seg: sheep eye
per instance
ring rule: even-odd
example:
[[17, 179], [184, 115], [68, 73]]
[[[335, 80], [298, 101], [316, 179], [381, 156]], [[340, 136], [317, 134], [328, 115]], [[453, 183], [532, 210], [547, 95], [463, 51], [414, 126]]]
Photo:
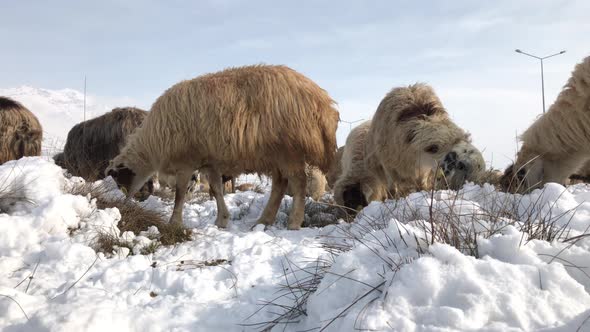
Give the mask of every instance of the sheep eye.
[[526, 173], [525, 169], [520, 169], [517, 173], [517, 178], [520, 180], [524, 179], [524, 178], [526, 174]]
[[425, 150], [425, 152], [433, 154], [437, 153], [439, 151], [439, 147], [436, 145], [432, 145], [428, 146]]

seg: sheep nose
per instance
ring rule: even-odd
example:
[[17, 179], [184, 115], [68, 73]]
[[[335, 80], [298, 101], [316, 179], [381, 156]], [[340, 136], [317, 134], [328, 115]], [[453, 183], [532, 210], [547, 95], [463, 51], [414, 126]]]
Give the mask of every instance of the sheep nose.
[[467, 171], [467, 166], [463, 161], [459, 161], [457, 165], [457, 169], [461, 171]]
[[465, 174], [469, 174], [474, 171], [474, 166], [468, 161], [462, 160], [457, 162], [456, 167], [457, 171], [461, 172]]

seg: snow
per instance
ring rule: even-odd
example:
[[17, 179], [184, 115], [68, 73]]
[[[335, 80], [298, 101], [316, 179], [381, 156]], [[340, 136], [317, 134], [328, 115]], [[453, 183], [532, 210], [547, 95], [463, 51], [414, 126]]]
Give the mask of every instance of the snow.
[[[269, 197], [268, 185], [263, 193], [241, 192], [224, 196], [232, 217], [227, 230], [215, 227], [216, 202], [192, 200], [185, 203], [184, 224], [192, 230], [192, 240], [172, 246], [158, 246], [154, 253], [142, 256], [141, 249], [154, 243], [158, 229], [151, 227], [140, 234], [120, 233], [117, 224], [122, 216], [116, 208], [98, 209], [94, 198], [68, 194], [73, 186], [84, 182], [79, 178], [66, 178], [63, 171], [49, 159], [30, 157], [0, 165], [0, 193], [10, 193], [10, 199], [0, 198], [0, 327], [5, 331], [249, 331], [272, 327], [273, 331], [299, 331], [303, 330], [350, 331], [357, 329], [400, 331], [561, 331], [590, 330], [590, 240], [587, 236], [590, 228], [590, 185], [564, 187], [552, 183], [525, 196], [499, 193], [490, 186], [465, 185], [460, 191], [416, 192], [401, 200], [369, 204], [352, 223], [341, 222], [320, 228], [305, 227], [298, 231], [287, 231], [285, 225], [293, 201], [287, 195], [282, 202], [276, 225], [266, 228], [254, 225]], [[94, 251], [94, 239], [98, 231], [106, 231], [133, 245], [105, 254]], [[172, 201], [153, 196], [141, 204], [146, 208], [171, 213]], [[551, 241], [521, 230], [549, 224], [557, 231]], [[109, 177], [94, 184], [110, 188], [109, 195], [122, 197]], [[444, 234], [451, 234], [455, 247], [443, 242]]]

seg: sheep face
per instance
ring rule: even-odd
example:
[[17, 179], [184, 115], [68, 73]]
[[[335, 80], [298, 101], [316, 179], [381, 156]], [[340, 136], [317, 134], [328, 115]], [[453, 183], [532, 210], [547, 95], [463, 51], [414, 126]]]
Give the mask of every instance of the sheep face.
[[40, 148], [38, 143], [41, 139], [43, 133], [39, 130], [33, 130], [27, 126], [23, 126], [15, 132], [12, 145], [14, 155], [19, 157], [30, 155], [40, 155]]
[[351, 207], [358, 211], [359, 211], [364, 207], [368, 205], [368, 203], [365, 195], [362, 191], [361, 185], [359, 183], [346, 187], [343, 193], [343, 199], [345, 207]]
[[485, 168], [485, 162], [481, 153], [477, 148], [470, 143], [468, 134], [448, 119], [432, 119], [416, 121], [413, 125], [415, 129], [411, 131], [407, 141], [418, 156], [417, 162], [418, 162], [417, 168], [423, 173], [427, 173], [440, 167], [444, 173], [447, 183], [451, 189], [460, 189], [465, 182], [470, 180], [474, 181]]
[[[151, 181], [150, 174], [140, 174], [125, 163], [117, 160], [121, 156], [117, 156], [110, 164], [105, 171], [105, 176], [110, 176], [114, 179], [118, 186], [128, 197], [133, 196], [140, 191], [146, 182]], [[151, 187], [153, 193], [153, 181]], [[149, 182], [146, 186], [150, 187]]]
[[63, 168], [67, 168], [65, 166], [65, 161], [64, 154], [65, 153], [61, 152], [57, 154], [53, 156], [53, 157], [55, 164]]
[[467, 141], [461, 141], [452, 147], [451, 151], [446, 154], [440, 166], [444, 173], [447, 182], [450, 188], [456, 190], [461, 188], [465, 181], [474, 181], [478, 179], [479, 174], [485, 170], [485, 161], [480, 151]]
[[524, 146], [519, 153], [517, 160], [517, 162], [507, 167], [500, 181], [500, 185], [504, 191], [515, 193], [524, 193], [536, 188], [540, 187], [544, 179], [544, 161], [540, 156], [531, 152]]
[[521, 166], [518, 166], [514, 164], [509, 165], [501, 178], [500, 182], [501, 188], [505, 191], [515, 193], [524, 193], [538, 187], [542, 181], [542, 174], [543, 164], [541, 160], [537, 160]]

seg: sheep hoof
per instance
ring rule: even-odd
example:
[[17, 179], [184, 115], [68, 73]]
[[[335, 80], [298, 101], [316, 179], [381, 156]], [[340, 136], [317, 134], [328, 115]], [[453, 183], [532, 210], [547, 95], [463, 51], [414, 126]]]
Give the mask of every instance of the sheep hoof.
[[218, 218], [216, 221], [215, 225], [219, 228], [227, 228], [229, 218]]
[[259, 220], [258, 218], [257, 224], [263, 224], [267, 226], [270, 226], [274, 224], [274, 220], [267, 218], [260, 218]]
[[169, 224], [174, 225], [182, 225], [183, 223], [182, 218], [172, 217], [169, 222]]
[[293, 223], [289, 223], [287, 229], [290, 230], [300, 230], [301, 226], [301, 225]]
[[[257, 223], [255, 224], [251, 227], [250, 226], [250, 231], [252, 231], [256, 229], [257, 229], [259, 228], [257, 226], [262, 224], [258, 223]], [[269, 230], [267, 229], [271, 226], [265, 225], [264, 224], [264, 229], [259, 229], [260, 230], [264, 231]]]

